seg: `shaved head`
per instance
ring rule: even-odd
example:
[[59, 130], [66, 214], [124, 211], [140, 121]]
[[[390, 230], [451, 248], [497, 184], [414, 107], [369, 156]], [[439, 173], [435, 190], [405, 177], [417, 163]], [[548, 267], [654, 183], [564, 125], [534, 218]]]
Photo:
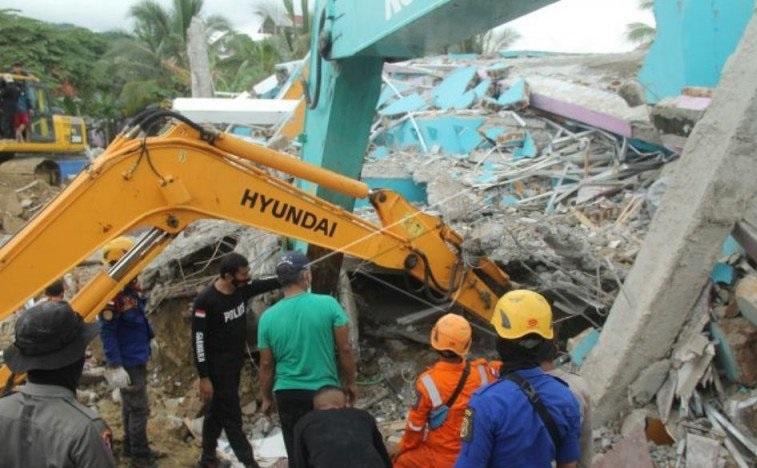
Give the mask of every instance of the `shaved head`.
[[341, 409], [346, 407], [347, 401], [346, 395], [341, 388], [333, 386], [328, 386], [319, 390], [315, 395], [313, 399], [313, 405], [315, 410]]

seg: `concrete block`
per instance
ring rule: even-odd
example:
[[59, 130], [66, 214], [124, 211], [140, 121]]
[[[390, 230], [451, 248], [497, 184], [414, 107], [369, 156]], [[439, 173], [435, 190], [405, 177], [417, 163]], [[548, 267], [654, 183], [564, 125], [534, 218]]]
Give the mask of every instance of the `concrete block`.
[[749, 386], [757, 385], [757, 367], [755, 363], [757, 359], [757, 328], [747, 320], [741, 317], [730, 319], [724, 319], [717, 323], [711, 323], [710, 329], [713, 337], [716, 341], [717, 361], [729, 380]]
[[750, 275], [741, 279], [737, 284], [735, 290], [736, 302], [742, 315], [754, 325], [757, 326], [757, 276]]
[[641, 372], [638, 378], [628, 388], [629, 396], [636, 405], [642, 406], [650, 402], [655, 396], [667, 377], [671, 366], [670, 360], [666, 359], [656, 362]]

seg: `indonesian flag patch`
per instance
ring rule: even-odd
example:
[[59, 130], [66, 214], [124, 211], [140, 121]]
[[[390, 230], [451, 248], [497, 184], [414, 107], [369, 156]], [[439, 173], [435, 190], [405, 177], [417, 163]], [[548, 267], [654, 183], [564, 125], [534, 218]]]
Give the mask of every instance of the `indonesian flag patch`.
[[195, 309], [194, 312], [194, 316], [198, 318], [203, 318], [203, 320], [206, 316], [206, 314], [205, 310], [199, 309]]

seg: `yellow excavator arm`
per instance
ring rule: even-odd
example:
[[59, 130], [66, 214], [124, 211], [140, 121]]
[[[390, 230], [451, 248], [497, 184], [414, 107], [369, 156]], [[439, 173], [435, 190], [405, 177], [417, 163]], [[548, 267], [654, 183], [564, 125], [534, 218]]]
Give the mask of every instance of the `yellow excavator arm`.
[[[139, 229], [146, 231], [134, 248], [109, 270], [101, 272], [72, 299], [73, 307], [88, 320], [94, 320], [98, 312], [125, 284], [137, 275], [175, 236], [195, 220], [212, 218], [229, 220], [347, 254], [389, 269], [401, 270], [421, 281], [428, 293], [444, 302], [454, 302], [485, 319], [490, 317], [497, 299], [508, 287], [509, 279], [491, 260], [462, 261], [461, 237], [437, 217], [419, 211], [397, 194], [388, 190], [369, 190], [366, 184], [301, 161], [294, 157], [225, 134], [207, 130], [170, 111], [159, 110], [140, 115], [133, 126], [125, 131], [83, 172], [0, 250], [0, 321], [26, 301], [117, 236]], [[380, 227], [295, 187], [291, 183], [269, 174], [270, 168], [356, 198], [369, 197], [381, 222]], [[148, 136], [158, 125], [165, 129], [157, 136]], [[7, 378], [7, 369], [0, 371], [0, 386]]]

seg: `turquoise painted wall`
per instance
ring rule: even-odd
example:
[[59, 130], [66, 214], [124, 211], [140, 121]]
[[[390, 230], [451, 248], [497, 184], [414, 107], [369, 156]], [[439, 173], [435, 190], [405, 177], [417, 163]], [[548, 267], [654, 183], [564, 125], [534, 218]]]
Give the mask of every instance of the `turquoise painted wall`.
[[666, 97], [679, 95], [683, 87], [690, 86], [714, 87], [718, 84], [722, 69], [726, 61], [735, 49], [755, 9], [755, 0], [656, 0], [655, 5], [655, 14], [657, 26], [657, 37], [648, 54], [639, 75], [639, 80], [646, 90], [647, 103], [655, 103]]

